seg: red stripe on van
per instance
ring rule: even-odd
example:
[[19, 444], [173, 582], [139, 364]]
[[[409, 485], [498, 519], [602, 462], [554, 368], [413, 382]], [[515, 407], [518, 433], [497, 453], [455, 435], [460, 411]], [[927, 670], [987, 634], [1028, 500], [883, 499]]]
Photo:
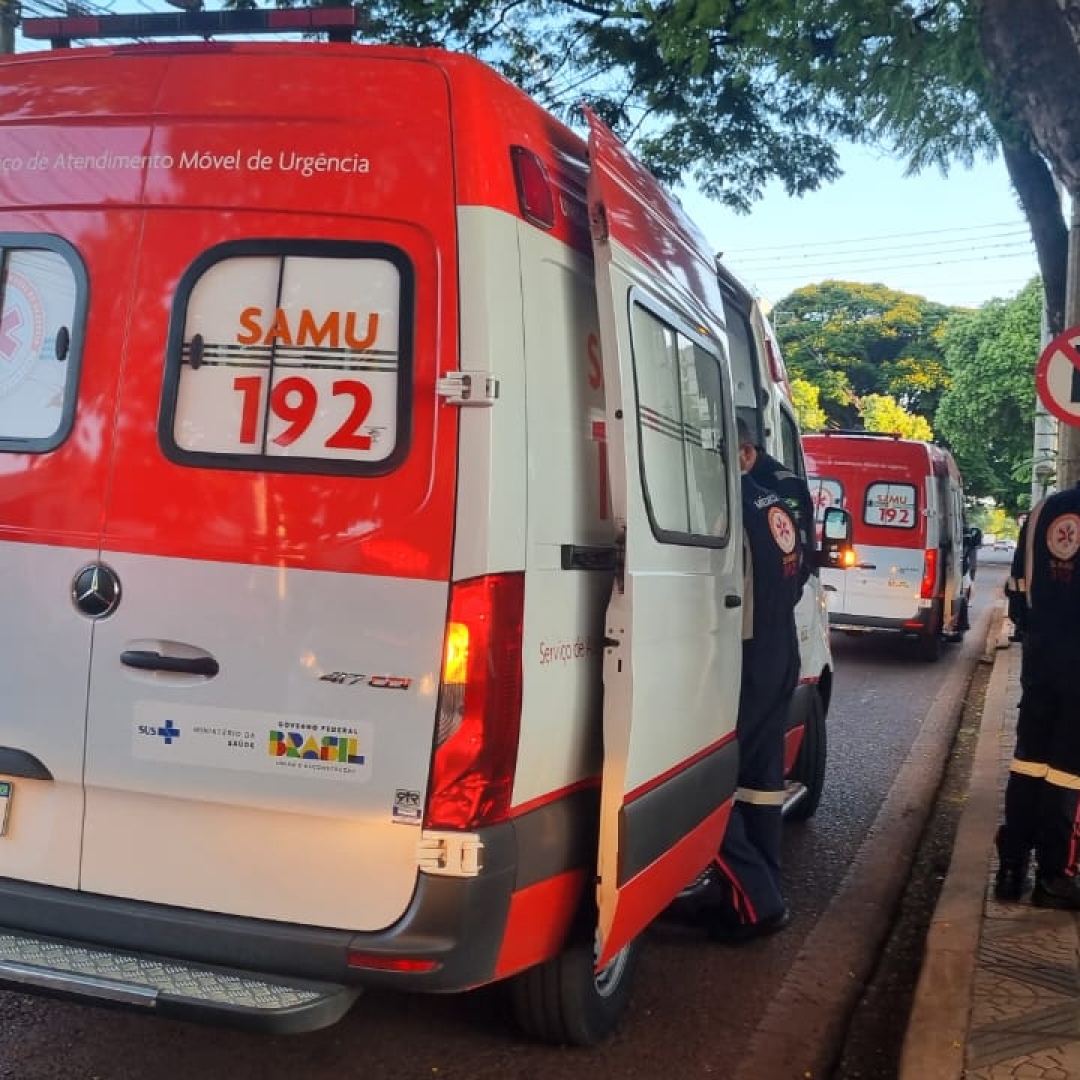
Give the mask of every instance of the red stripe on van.
[[597, 966], [602, 967], [664, 909], [675, 895], [715, 857], [732, 809], [733, 800], [729, 799], [658, 859], [620, 888], [615, 919], [603, 947]]
[[564, 948], [581, 901], [588, 874], [585, 868], [566, 872], [518, 891], [512, 895], [502, 944], [495, 966], [495, 978], [501, 979], [552, 958]]

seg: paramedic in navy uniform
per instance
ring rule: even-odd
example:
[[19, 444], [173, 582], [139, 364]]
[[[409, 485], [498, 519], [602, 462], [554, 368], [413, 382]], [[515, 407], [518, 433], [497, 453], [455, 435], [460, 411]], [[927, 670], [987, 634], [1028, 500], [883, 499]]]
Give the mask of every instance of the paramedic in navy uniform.
[[1080, 910], [1080, 814], [1080, 711], [1080, 486], [1049, 496], [1033, 509], [1021, 532], [1023, 571], [1019, 576], [1026, 591], [1019, 714], [1015, 750], [1006, 786], [1004, 824], [998, 834], [999, 864], [995, 891], [1000, 900], [1019, 900], [1027, 890], [1030, 851], [1036, 854], [1037, 876], [1032, 901], [1036, 906]]
[[796, 523], [779, 495], [758, 485], [749, 474], [756, 450], [748, 433], [741, 427], [739, 445], [744, 533], [743, 669], [737, 726], [740, 760], [735, 803], [725, 837], [711, 872], [716, 885], [709, 892], [727, 899], [723, 906], [708, 902], [701, 912], [711, 937], [735, 945], [782, 929], [790, 919], [781, 889], [780, 858], [784, 780], [784, 736], [791, 698], [798, 680], [800, 664], [794, 609], [799, 595], [803, 560]]
[[800, 581], [803, 585], [813, 566], [813, 553], [816, 548], [816, 535], [814, 509], [809, 487], [804, 479], [755, 443], [747, 423], [740, 417], [737, 422], [740, 447], [747, 446], [748, 474], [760, 486], [777, 493], [784, 501], [796, 522], [803, 551], [803, 569]]

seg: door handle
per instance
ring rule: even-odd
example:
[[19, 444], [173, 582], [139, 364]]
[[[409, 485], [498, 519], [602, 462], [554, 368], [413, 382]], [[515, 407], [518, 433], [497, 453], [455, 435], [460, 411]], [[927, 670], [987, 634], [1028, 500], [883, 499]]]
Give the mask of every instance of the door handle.
[[739, 608], [742, 604], [742, 598], [736, 594], [727, 594], [724, 598], [724, 604], [725, 608], [730, 609]]
[[141, 670], [158, 671], [214, 677], [220, 670], [218, 662], [211, 656], [189, 658], [164, 655], [156, 651], [134, 649], [122, 651], [120, 659], [124, 665]]
[[24, 750], [7, 746], [0, 746], [0, 774], [42, 780], [53, 780], [53, 776], [47, 767], [34, 755]]

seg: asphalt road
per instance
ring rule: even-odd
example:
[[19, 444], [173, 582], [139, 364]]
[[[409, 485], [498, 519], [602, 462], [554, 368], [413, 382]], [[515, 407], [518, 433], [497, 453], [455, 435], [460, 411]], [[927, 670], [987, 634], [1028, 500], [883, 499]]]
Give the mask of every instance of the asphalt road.
[[891, 638], [834, 636], [835, 692], [830, 718], [827, 787], [817, 814], [810, 822], [785, 826], [785, 873], [794, 922], [782, 935], [739, 949], [713, 945], [691, 930], [659, 925], [650, 932], [629, 1017], [610, 1042], [587, 1051], [524, 1044], [515, 1034], [499, 987], [450, 998], [367, 993], [343, 1022], [325, 1031], [296, 1036], [270, 1037], [169, 1022], [13, 994], [0, 994], [0, 1077], [12, 1080], [351, 1080], [570, 1080], [722, 1077], [728, 1080], [803, 1080], [817, 1077], [843, 1037], [843, 1023], [881, 947], [921, 820], [931, 804], [965, 688], [983, 647], [991, 608], [997, 603], [1006, 569], [985, 552], [976, 584], [972, 630], [962, 645], [950, 646], [939, 663], [925, 663], [903, 642]]

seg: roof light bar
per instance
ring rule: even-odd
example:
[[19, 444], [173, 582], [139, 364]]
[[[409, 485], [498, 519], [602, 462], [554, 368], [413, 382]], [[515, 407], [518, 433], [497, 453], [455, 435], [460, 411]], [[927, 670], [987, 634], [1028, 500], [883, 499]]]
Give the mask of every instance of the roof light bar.
[[331, 32], [353, 31], [359, 28], [361, 21], [359, 8], [347, 7], [293, 8], [269, 10], [252, 9], [221, 11], [189, 11], [62, 17], [39, 17], [23, 19], [21, 26], [23, 36], [32, 39], [49, 39], [54, 47], [65, 47], [74, 39], [114, 39], [192, 36], [207, 38], [228, 34]]

